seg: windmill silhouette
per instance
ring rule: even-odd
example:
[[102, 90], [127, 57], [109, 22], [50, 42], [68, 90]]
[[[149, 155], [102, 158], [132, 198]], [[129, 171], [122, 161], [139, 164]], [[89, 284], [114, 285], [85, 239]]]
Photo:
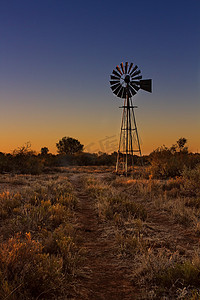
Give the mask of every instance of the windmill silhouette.
[[115, 68], [110, 76], [110, 86], [114, 94], [118, 97], [124, 99], [124, 102], [122, 108], [123, 108], [120, 135], [116, 166], [116, 173], [122, 173], [126, 175], [126, 176], [133, 171], [134, 164], [133, 159], [134, 154], [138, 153], [142, 157], [141, 149], [135, 116], [134, 109], [138, 107], [133, 105], [132, 97], [136, 95], [140, 88], [148, 92], [152, 92], [152, 80], [148, 79], [142, 80], [141, 72], [138, 68], [138, 66], [131, 63], [126, 62], [124, 66], [123, 61], [120, 65]]

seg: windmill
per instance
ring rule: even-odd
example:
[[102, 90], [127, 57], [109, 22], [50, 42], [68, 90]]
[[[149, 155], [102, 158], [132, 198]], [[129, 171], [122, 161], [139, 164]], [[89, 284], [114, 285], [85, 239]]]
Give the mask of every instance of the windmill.
[[138, 106], [133, 106], [132, 97], [136, 95], [140, 88], [148, 92], [152, 92], [152, 80], [148, 79], [142, 80], [141, 72], [138, 68], [138, 66], [131, 63], [125, 62], [125, 66], [122, 61], [120, 65], [115, 68], [110, 76], [111, 80], [110, 81], [111, 88], [114, 94], [118, 97], [124, 99], [124, 103], [122, 107], [123, 109], [120, 135], [118, 152], [117, 157], [116, 170], [116, 174], [121, 172], [127, 176], [133, 169], [134, 166], [133, 161], [133, 154], [139, 153], [140, 157], [142, 156], [141, 149], [137, 127], [136, 122], [134, 110]]

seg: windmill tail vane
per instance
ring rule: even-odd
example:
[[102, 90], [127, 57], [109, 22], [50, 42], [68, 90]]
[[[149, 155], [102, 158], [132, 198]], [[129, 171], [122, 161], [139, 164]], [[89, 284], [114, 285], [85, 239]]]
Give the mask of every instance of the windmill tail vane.
[[124, 102], [121, 108], [123, 109], [122, 116], [120, 135], [116, 166], [116, 173], [119, 174], [123, 173], [126, 177], [129, 173], [133, 172], [134, 164], [134, 155], [137, 154], [142, 158], [142, 154], [141, 149], [138, 132], [134, 110], [137, 106], [133, 106], [132, 97], [135, 96], [140, 89], [144, 90], [151, 93], [152, 91], [152, 79], [142, 79], [141, 71], [138, 68], [138, 66], [131, 63], [125, 62], [125, 65], [123, 62], [119, 65], [117, 65], [110, 76], [110, 86], [114, 94], [118, 97], [124, 99]]

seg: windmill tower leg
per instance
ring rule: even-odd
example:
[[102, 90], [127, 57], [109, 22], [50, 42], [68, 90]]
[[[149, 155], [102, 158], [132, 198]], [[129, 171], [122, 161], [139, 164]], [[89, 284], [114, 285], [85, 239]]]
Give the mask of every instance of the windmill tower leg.
[[122, 153], [124, 149], [123, 148], [124, 138], [124, 134], [123, 130], [125, 117], [126, 112], [125, 109], [126, 100], [124, 100], [124, 103], [122, 117], [121, 128], [120, 133], [119, 146], [117, 156], [116, 169], [116, 173], [118, 173], [119, 169], [119, 165], [121, 157], [120, 156], [122, 150]]
[[136, 139], [138, 150], [136, 150], [137, 153], [138, 151], [141, 158], [141, 161], [143, 167], [143, 162], [141, 148], [140, 143], [139, 136], [137, 128], [136, 120], [134, 110], [134, 108], [137, 108], [133, 106], [132, 102], [132, 98], [131, 100], [131, 104], [132, 112], [134, 127], [136, 138]]
[[126, 133], [126, 143], [125, 141], [126, 147], [126, 157], [125, 172], [126, 177], [128, 173], [128, 162], [130, 154], [130, 142], [131, 136], [129, 134], [131, 130], [130, 123], [130, 106], [129, 97], [127, 93], [126, 106], [126, 127], [125, 131]]

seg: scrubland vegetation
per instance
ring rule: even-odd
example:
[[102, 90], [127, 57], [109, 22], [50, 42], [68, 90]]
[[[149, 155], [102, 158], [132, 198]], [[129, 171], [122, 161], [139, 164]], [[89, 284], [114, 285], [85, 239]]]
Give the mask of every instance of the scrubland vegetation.
[[0, 197], [0, 235], [1, 239], [0, 258], [0, 299], [58, 299], [68, 295], [73, 294], [74, 283], [81, 267], [81, 262], [83, 258], [82, 249], [76, 245], [76, 236], [72, 225], [74, 210], [77, 204], [77, 200], [73, 193], [73, 189], [66, 177], [58, 177], [57, 175], [47, 176], [40, 175], [35, 177], [29, 175], [5, 176], [0, 177], [1, 182], [7, 189], [1, 190]]
[[[137, 157], [134, 172], [131, 177], [115, 176], [113, 162], [116, 155], [99, 154], [95, 156], [100, 165], [96, 167], [94, 161], [87, 166], [85, 160], [88, 155], [94, 159], [93, 154], [76, 153], [68, 155], [51, 155], [45, 148], [38, 154], [26, 147], [19, 149], [11, 155], [0, 154], [0, 229], [0, 299], [95, 299], [85, 296], [89, 290], [92, 294], [93, 289], [102, 289], [102, 295], [106, 296], [106, 288], [99, 285], [86, 287], [83, 278], [89, 278], [94, 277], [93, 284], [98, 274], [92, 274], [92, 270], [88, 270], [88, 260], [92, 260], [91, 265], [95, 265], [99, 255], [104, 257], [104, 248], [98, 248], [98, 253], [88, 254], [88, 245], [94, 243], [91, 249], [95, 252], [95, 239], [87, 240], [90, 235], [91, 228], [86, 228], [87, 234], [82, 238], [83, 233], [80, 222], [84, 217], [80, 202], [87, 200], [91, 205], [90, 212], [97, 221], [93, 229], [94, 236], [100, 234], [104, 244], [108, 245], [111, 239], [114, 245], [110, 252], [117, 261], [118, 268], [113, 271], [113, 279], [118, 269], [128, 274], [127, 278], [130, 282], [134, 295], [127, 299], [180, 299], [191, 300], [200, 299], [200, 249], [199, 245], [200, 231], [200, 155], [191, 153], [187, 149], [185, 139], [179, 139], [176, 144], [168, 148], [164, 146], [157, 149], [144, 159], [144, 167], [137, 166]], [[71, 166], [62, 166], [72, 157]], [[77, 167], [76, 162], [81, 166]]]
[[[146, 179], [146, 174], [142, 173], [140, 178], [134, 179], [121, 177], [116, 178], [113, 176], [98, 180], [91, 177], [86, 180], [86, 187], [91, 196], [96, 197], [96, 208], [100, 217], [110, 223], [113, 227], [113, 231], [118, 249], [118, 253], [132, 268], [132, 278], [133, 284], [139, 287], [141, 293], [139, 299], [200, 299], [200, 253], [199, 244], [200, 208], [199, 204], [200, 198], [200, 164], [193, 169], [184, 168], [180, 177], [170, 179], [166, 180], [150, 178]], [[185, 234], [189, 229], [189, 235]], [[138, 171], [136, 175], [138, 178]]]

